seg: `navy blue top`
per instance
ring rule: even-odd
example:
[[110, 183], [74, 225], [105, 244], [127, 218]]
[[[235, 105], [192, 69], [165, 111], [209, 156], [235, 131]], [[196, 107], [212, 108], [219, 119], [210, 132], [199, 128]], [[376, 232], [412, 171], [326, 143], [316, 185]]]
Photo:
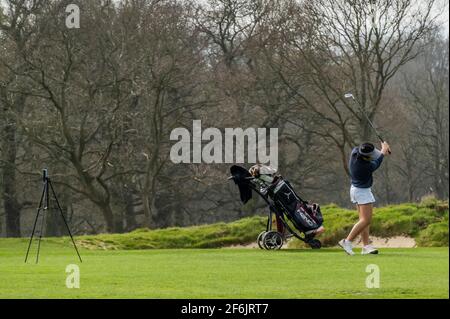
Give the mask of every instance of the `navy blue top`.
[[358, 147], [356, 147], [352, 150], [349, 162], [349, 167], [351, 178], [351, 182], [353, 186], [360, 188], [370, 188], [373, 183], [373, 179], [372, 174], [375, 170], [379, 168], [383, 160], [384, 156], [382, 153], [377, 159], [370, 161], [365, 160], [358, 155]]

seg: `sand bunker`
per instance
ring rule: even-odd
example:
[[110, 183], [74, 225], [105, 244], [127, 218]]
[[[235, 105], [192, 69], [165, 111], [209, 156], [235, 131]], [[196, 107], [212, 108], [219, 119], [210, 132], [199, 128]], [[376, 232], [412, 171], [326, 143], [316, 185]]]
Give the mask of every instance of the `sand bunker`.
[[[396, 236], [388, 238], [384, 238], [371, 236], [372, 243], [374, 247], [381, 248], [413, 248], [417, 246], [416, 242], [415, 242], [414, 238], [409, 237], [405, 236]], [[255, 240], [255, 242], [249, 244], [243, 245], [232, 245], [225, 248], [246, 248], [259, 249], [258, 245]], [[363, 243], [359, 242], [359, 237], [354, 243], [354, 247], [358, 248], [362, 248], [362, 244]], [[289, 239], [287, 244], [286, 242], [281, 249], [285, 249], [289, 246]]]
[[[415, 241], [414, 238], [403, 236], [396, 236], [388, 238], [375, 237], [371, 237], [372, 242], [373, 246], [380, 248], [412, 248], [417, 246]], [[354, 245], [356, 247], [362, 247], [362, 243], [360, 242], [355, 242]]]

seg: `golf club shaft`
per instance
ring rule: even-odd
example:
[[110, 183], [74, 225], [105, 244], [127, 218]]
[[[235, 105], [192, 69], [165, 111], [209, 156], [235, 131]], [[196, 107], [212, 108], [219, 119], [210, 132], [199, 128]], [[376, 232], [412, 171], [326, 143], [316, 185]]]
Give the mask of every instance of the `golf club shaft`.
[[[359, 104], [356, 100], [354, 96], [352, 96], [354, 103], [358, 105], [358, 107], [362, 113], [365, 117], [377, 137], [382, 143], [386, 141], [384, 139], [375, 127], [373, 123], [368, 116], [366, 112], [361, 108]], [[391, 154], [390, 148], [388, 151], [389, 154]]]
[[375, 134], [381, 142], [385, 142], [384, 141], [383, 137], [379, 134], [378, 130], [376, 129], [374, 125], [365, 112], [363, 112], [363, 113], [369, 124], [372, 128], [373, 129]]
[[[364, 113], [368, 122], [373, 129], [375, 133], [378, 138], [382, 143], [385, 142], [384, 138], [380, 135], [376, 129], [373, 124], [365, 113]], [[388, 153], [391, 154], [391, 150], [389, 149], [388, 148]]]

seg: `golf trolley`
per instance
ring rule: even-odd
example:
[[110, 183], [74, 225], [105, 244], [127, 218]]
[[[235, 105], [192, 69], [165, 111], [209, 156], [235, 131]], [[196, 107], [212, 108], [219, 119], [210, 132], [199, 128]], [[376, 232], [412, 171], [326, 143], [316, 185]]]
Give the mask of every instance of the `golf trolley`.
[[[273, 250], [280, 249], [283, 245], [287, 238], [293, 236], [304, 242], [314, 249], [321, 249], [321, 242], [314, 238], [316, 234], [316, 230], [322, 226], [323, 220], [319, 205], [315, 204], [310, 205], [298, 196], [288, 182], [279, 175], [269, 179], [259, 178], [252, 176], [246, 168], [234, 165], [230, 168], [231, 176], [228, 178], [233, 180], [239, 189], [241, 201], [245, 204], [252, 198], [252, 191], [256, 192], [265, 202], [269, 208], [266, 230], [260, 233], [257, 239], [258, 246], [262, 249]], [[277, 229], [273, 230], [272, 220], [275, 215], [277, 223]], [[289, 225], [292, 224], [295, 230]]]

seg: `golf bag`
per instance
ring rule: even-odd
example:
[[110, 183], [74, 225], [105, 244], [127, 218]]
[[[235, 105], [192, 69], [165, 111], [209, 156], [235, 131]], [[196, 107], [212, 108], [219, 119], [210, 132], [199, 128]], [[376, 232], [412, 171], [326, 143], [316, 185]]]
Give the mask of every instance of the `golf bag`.
[[307, 234], [312, 232], [321, 226], [323, 222], [323, 218], [318, 204], [313, 204], [311, 205], [301, 199], [295, 192], [289, 182], [279, 177], [274, 188], [267, 193], [273, 199], [275, 206], [281, 211], [286, 212], [288, 218], [295, 224], [297, 229]]
[[[318, 204], [310, 204], [302, 199], [295, 191], [288, 181], [281, 176], [276, 174], [275, 171], [266, 166], [258, 166], [258, 171], [251, 173], [242, 167], [234, 165], [230, 169], [231, 177], [239, 189], [241, 201], [245, 204], [252, 198], [252, 192], [259, 194], [269, 206], [269, 215], [266, 230], [258, 236], [258, 244], [261, 248], [270, 249], [280, 249], [288, 235], [287, 233], [307, 243], [313, 248], [321, 248], [320, 240], [314, 239], [316, 232], [323, 224], [323, 217]], [[277, 220], [277, 231], [272, 230], [272, 216], [275, 215]], [[292, 229], [291, 225], [296, 229]]]

